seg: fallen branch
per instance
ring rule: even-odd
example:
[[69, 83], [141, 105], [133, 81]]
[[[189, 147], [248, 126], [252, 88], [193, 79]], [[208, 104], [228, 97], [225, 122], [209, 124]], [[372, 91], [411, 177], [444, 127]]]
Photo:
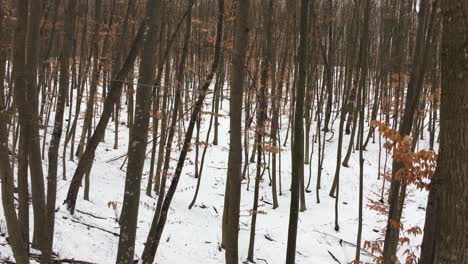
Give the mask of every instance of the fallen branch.
[[[78, 260], [71, 258], [59, 259], [57, 253], [53, 253], [52, 256], [52, 263], [57, 264], [63, 263], [78, 264], [95, 264], [92, 262]], [[30, 259], [39, 262], [41, 261], [42, 256], [43, 255], [34, 253], [30, 253]], [[12, 261], [9, 257], [7, 258], [0, 258], [0, 263], [11, 264], [16, 264], [16, 262]]]
[[[62, 263], [80, 264], [95, 264], [92, 262], [84, 261], [72, 259], [59, 259], [55, 256], [52, 260], [54, 264], [57, 263], [57, 264]], [[41, 259], [41, 254], [30, 254], [30, 258], [33, 260], [40, 261]]]
[[[71, 221], [75, 223], [81, 224], [88, 227], [93, 229], [97, 229], [102, 231], [113, 235], [117, 237], [121, 236], [117, 233], [110, 231], [107, 230], [100, 227], [95, 226], [81, 222], [72, 218], [70, 218]], [[67, 217], [63, 216], [63, 219], [68, 219]]]
[[328, 249], [328, 252], [333, 259], [338, 263], [341, 264], [341, 263]]
[[76, 211], [82, 214], [83, 214], [93, 217], [93, 218], [105, 220], [109, 218], [104, 217], [96, 216], [90, 213], [76, 209]]
[[208, 167], [220, 170], [227, 170], [227, 168], [223, 167], [219, 167], [208, 165], [206, 166]]
[[[354, 247], [357, 247], [357, 245], [351, 242], [344, 240], [343, 239], [338, 237], [331, 234], [326, 233], [316, 230], [313, 231], [315, 232], [332, 237], [339, 241], [339, 243], [342, 247], [342, 243], [344, 243]], [[361, 252], [367, 256], [374, 256], [371, 253], [363, 249], [361, 249]]]

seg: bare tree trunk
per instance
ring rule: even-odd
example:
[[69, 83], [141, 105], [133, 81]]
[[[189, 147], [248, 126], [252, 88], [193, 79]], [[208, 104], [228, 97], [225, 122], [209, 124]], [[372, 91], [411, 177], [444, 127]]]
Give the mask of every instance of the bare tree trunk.
[[292, 148], [292, 169], [291, 200], [289, 221], [286, 264], [295, 264], [297, 230], [298, 224], [300, 180], [304, 178], [304, 148], [303, 144], [304, 138], [304, 128], [303, 124], [305, 87], [306, 85], [306, 70], [308, 62], [306, 55], [307, 51], [308, 20], [310, 4], [310, 0], [301, 0], [300, 25], [300, 40], [298, 54], [298, 58], [299, 62], [298, 67], [298, 79], [295, 97], [296, 97], [294, 121], [294, 126]]
[[[215, 54], [211, 70], [199, 90], [198, 97], [191, 114], [189, 124], [185, 136], [184, 144], [179, 157], [172, 181], [166, 196], [162, 205], [160, 215], [156, 211], [146, 242], [144, 251], [142, 255], [143, 262], [148, 264], [153, 263], [167, 218], [168, 212], [179, 181], [190, 144], [196, 122], [202, 108], [206, 94], [218, 67], [219, 61], [219, 55], [221, 46], [223, 13], [224, 5], [224, 0], [219, 0], [219, 4], [220, 12], [218, 18], [218, 28], [216, 37]], [[186, 31], [184, 48], [185, 50], [190, 35], [191, 23], [191, 8], [195, 0], [191, 0], [189, 4], [190, 6]], [[178, 103], [180, 103], [181, 96], [180, 91], [181, 86], [177, 86], [174, 107], [178, 110]], [[177, 118], [177, 110], [175, 110], [173, 116], [172, 124], [170, 134], [168, 140], [172, 140], [172, 136], [174, 133], [174, 123]], [[165, 161], [168, 164], [170, 154], [168, 152]], [[184, 62], [184, 59], [181, 60], [181, 66]], [[165, 172], [168, 168], [165, 165]], [[182, 65], [179, 69], [183, 69]], [[167, 146], [170, 146], [169, 141]]]
[[15, 45], [16, 49], [13, 62], [13, 72], [15, 93], [14, 91], [15, 106], [18, 110], [18, 121], [20, 129], [20, 135], [18, 149], [18, 166], [17, 173], [18, 195], [18, 217], [22, 236], [22, 240], [27, 253], [29, 256], [29, 201], [28, 178], [28, 159], [30, 139], [30, 133], [32, 110], [28, 99], [27, 86], [26, 49], [27, 32], [28, 10], [28, 0], [22, 0], [16, 2], [17, 15], [18, 19], [15, 31]]
[[228, 157], [228, 168], [224, 206], [222, 230], [226, 253], [225, 256], [226, 264], [234, 264], [239, 262], [238, 253], [239, 214], [240, 210], [241, 184], [242, 152], [241, 134], [242, 135], [241, 127], [242, 121], [242, 104], [244, 77], [244, 72], [245, 56], [248, 44], [248, 39], [250, 27], [249, 23], [250, 1], [246, 0], [238, 0], [236, 8], [236, 17], [234, 47], [231, 62], [232, 66], [230, 92], [230, 132], [229, 139], [230, 145]]
[[[18, 219], [15, 206], [14, 197], [14, 180], [12, 167], [10, 161], [8, 143], [9, 145], [7, 124], [10, 117], [6, 110], [6, 106], [4, 98], [4, 79], [0, 78], [1, 97], [0, 102], [0, 173], [1, 197], [7, 230], [10, 238], [10, 243], [13, 255], [17, 263], [29, 263], [29, 255], [28, 250], [25, 246], [25, 242], [22, 235], [21, 224]], [[0, 41], [3, 45], [4, 37], [3, 26], [4, 6], [0, 5]], [[4, 64], [3, 57], [6, 62], [6, 55], [3, 49], [0, 53], [0, 64]], [[1, 65], [1, 76], [0, 77], [4, 77], [4, 69]], [[25, 26], [24, 24], [20, 26]], [[21, 37], [17, 35], [16, 37]]]
[[93, 134], [89, 140], [86, 148], [79, 162], [74, 174], [68, 191], [66, 200], [63, 202], [67, 205], [67, 209], [72, 213], [74, 212], [78, 193], [84, 174], [90, 169], [95, 153], [95, 151], [105, 130], [111, 115], [113, 111], [115, 102], [120, 96], [123, 84], [123, 81], [133, 67], [134, 62], [141, 45], [146, 26], [144, 21], [140, 26], [140, 27], [131, 47], [128, 55], [115, 80], [112, 80], [110, 86], [110, 90], [105, 101], [103, 111], [100, 119]]
[[[217, 29], [216, 38], [214, 59], [213, 64], [215, 64], [212, 69], [213, 73], [218, 75], [222, 74], [220, 70], [221, 69], [220, 65], [222, 62], [221, 43], [223, 35], [223, 29], [224, 23], [223, 25], [224, 13], [224, 0], [218, 0], [218, 14]], [[196, 200], [200, 185], [203, 168], [206, 151], [208, 147], [209, 138], [212, 126], [213, 119], [213, 115], [216, 115], [216, 113], [213, 113], [216, 103], [215, 98], [213, 98], [211, 114], [209, 126], [206, 137], [204, 150], [203, 151], [201, 160], [200, 169], [198, 173], [198, 178], [197, 182], [196, 191], [192, 201], [189, 206], [189, 210], [192, 208]], [[214, 97], [218, 92], [220, 91], [214, 91]], [[212, 80], [208, 80], [211, 85]]]
[[271, 0], [262, 4], [263, 14], [263, 27], [265, 31], [265, 36], [263, 39], [263, 54], [260, 85], [259, 89], [257, 89], [257, 97], [258, 106], [256, 116], [256, 140], [257, 155], [256, 172], [254, 192], [254, 199], [252, 212], [250, 236], [247, 260], [254, 262], [254, 256], [256, 225], [258, 206], [259, 191], [260, 187], [262, 164], [262, 157], [264, 154], [264, 140], [266, 133], [265, 121], [267, 117], [267, 85], [272, 57], [272, 31], [271, 29], [272, 25], [273, 1]]
[[49, 147], [48, 157], [49, 163], [48, 169], [47, 192], [47, 200], [46, 233], [42, 250], [42, 263], [52, 263], [51, 256], [52, 252], [55, 215], [55, 210], [57, 186], [57, 178], [58, 156], [59, 149], [62, 132], [63, 121], [65, 102], [67, 95], [67, 91], [69, 88], [69, 75], [70, 69], [69, 64], [73, 43], [76, 6], [76, 1], [70, 1], [67, 7], [65, 26], [65, 36], [62, 44], [60, 70], [60, 80], [58, 97], [54, 123], [54, 127]]
[[468, 11], [468, 1], [464, 0], [459, 2], [442, 1], [443, 28], [441, 54], [442, 92], [441, 96], [440, 129], [440, 145], [436, 171], [431, 182], [428, 204], [426, 212], [426, 218], [420, 263], [424, 264], [441, 263], [464, 263], [468, 258], [468, 239], [466, 225], [466, 220], [468, 216], [468, 195], [466, 191], [468, 170], [468, 159], [466, 153], [468, 149], [468, 117], [466, 113], [468, 102], [468, 97], [466, 93], [466, 88], [468, 84], [468, 59], [466, 55], [466, 41], [468, 34], [466, 15]]
[[371, 0], [364, 0], [364, 21], [360, 52], [362, 67], [360, 67], [360, 80], [358, 96], [359, 122], [359, 135], [358, 133], [359, 141], [359, 198], [358, 221], [358, 226], [355, 259], [359, 264], [360, 262], [362, 232], [364, 197], [363, 189], [364, 173], [364, 159], [363, 155], [364, 149], [363, 147], [364, 143], [364, 118], [366, 91], [366, 87], [368, 71], [368, 59], [369, 25], [371, 4]]
[[125, 192], [123, 200], [122, 211], [120, 219], [120, 225], [121, 225], [116, 263], [124, 264], [133, 262], [137, 222], [139, 207], [141, 178], [145, 160], [145, 156], [148, 138], [148, 130], [150, 115], [150, 111], [152, 87], [148, 87], [153, 81], [156, 65], [156, 54], [158, 30], [160, 30], [160, 20], [159, 18], [160, 0], [154, 0], [149, 2], [147, 7], [146, 22], [148, 26], [142, 51], [139, 69], [139, 76], [136, 97], [135, 120], [131, 131], [129, 143], [128, 163], [125, 184]]
[[[433, 26], [438, 1], [433, 2], [431, 6], [428, 0], [421, 0], [421, 9], [418, 16], [418, 25], [415, 50], [414, 54], [410, 80], [408, 86], [407, 98], [405, 105], [405, 111], [402, 118], [398, 132], [402, 138], [410, 134], [412, 129], [416, 108], [419, 104], [420, 94], [422, 89], [428, 54], [432, 40]], [[389, 195], [389, 200], [390, 206], [384, 246], [384, 263], [389, 264], [394, 263], [393, 259], [397, 252], [397, 247], [399, 239], [399, 228], [391, 224], [393, 222], [400, 222], [402, 211], [400, 204], [404, 203], [406, 192], [406, 188], [405, 183], [395, 177], [395, 173], [404, 165], [400, 162], [394, 161], [392, 168], [392, 180]]]

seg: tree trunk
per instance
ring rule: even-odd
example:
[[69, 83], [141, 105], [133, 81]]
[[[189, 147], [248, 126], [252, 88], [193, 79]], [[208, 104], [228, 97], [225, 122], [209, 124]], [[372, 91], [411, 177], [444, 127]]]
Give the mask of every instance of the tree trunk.
[[113, 111], [116, 100], [120, 97], [121, 89], [122, 91], [123, 81], [133, 67], [134, 62], [141, 45], [146, 26], [145, 22], [142, 22], [130, 49], [129, 53], [115, 80], [111, 80], [110, 89], [105, 102], [101, 117], [92, 136], [89, 140], [86, 148], [79, 162], [74, 174], [68, 191], [66, 200], [63, 203], [67, 205], [67, 209], [72, 213], [74, 213], [78, 192], [84, 175], [90, 168], [95, 155], [95, 151], [104, 133], [111, 115]]
[[[424, 75], [428, 56], [427, 56], [432, 39], [432, 28], [437, 5], [437, 1], [431, 5], [427, 0], [421, 0], [421, 9], [418, 16], [418, 25], [415, 50], [413, 61], [405, 106], [405, 110], [398, 131], [399, 135], [403, 138], [411, 133], [415, 114], [423, 84]], [[395, 173], [403, 166], [401, 162], [394, 161], [392, 168], [392, 180], [389, 195], [390, 206], [384, 246], [384, 263], [389, 264], [394, 263], [394, 257], [397, 252], [397, 247], [399, 239], [399, 229], [390, 223], [395, 222], [400, 223], [402, 209], [398, 205], [403, 203], [405, 198], [405, 184], [400, 180], [395, 178]]]
[[146, 22], [148, 26], [142, 51], [139, 69], [139, 76], [136, 97], [135, 120], [131, 131], [129, 143], [128, 163], [125, 183], [125, 187], [120, 224], [121, 225], [116, 263], [133, 263], [136, 232], [139, 207], [141, 178], [145, 160], [145, 156], [148, 138], [148, 128], [149, 124], [152, 87], [148, 87], [148, 84], [153, 83], [153, 80], [156, 67], [156, 59], [155, 59], [157, 44], [156, 46], [160, 20], [159, 18], [160, 0], [154, 0], [149, 2], [147, 7]]
[[360, 68], [361, 73], [360, 78], [358, 102], [359, 116], [359, 135], [358, 133], [359, 141], [359, 193], [358, 226], [355, 259], [359, 264], [360, 262], [362, 231], [363, 215], [363, 202], [364, 196], [363, 191], [364, 169], [364, 159], [363, 155], [364, 149], [363, 147], [364, 143], [364, 121], [365, 113], [364, 115], [365, 108], [366, 88], [368, 69], [368, 44], [370, 12], [371, 6], [371, 0], [365, 0], [364, 13], [364, 20], [362, 37], [361, 42], [360, 56], [362, 56], [361, 61], [363, 65]]
[[[156, 211], [146, 242], [142, 258], [144, 263], [152, 264], [157, 251], [167, 218], [168, 212], [179, 181], [190, 144], [196, 122], [202, 108], [206, 94], [216, 72], [219, 62], [222, 32], [222, 24], [223, 16], [221, 10], [218, 19], [218, 29], [216, 37], [215, 54], [211, 70], [199, 90], [198, 97], [191, 114], [189, 124], [185, 136], [183, 147], [181, 151], [170, 187], [162, 205], [160, 215]], [[191, 23], [191, 11], [194, 0], [189, 2], [190, 7], [187, 19], [187, 24], [184, 48], [188, 48], [186, 46], [190, 35]], [[174, 107], [178, 107], [181, 97], [180, 91], [181, 87], [177, 87]], [[174, 122], [177, 118], [177, 109], [173, 114], [173, 120], [170, 133], [169, 138], [172, 142], [172, 136], [174, 133]], [[219, 8], [223, 10], [224, 4], [224, 0], [219, 0]], [[165, 161], [168, 164], [170, 154], [168, 152]], [[182, 59], [180, 63], [184, 63], [184, 59]], [[165, 172], [168, 168], [165, 165]], [[184, 69], [180, 66], [180, 70]]]
[[258, 202], [261, 177], [262, 163], [264, 140], [266, 133], [265, 121], [267, 117], [267, 86], [268, 78], [272, 56], [272, 31], [271, 31], [273, 7], [273, 0], [269, 0], [267, 3], [263, 3], [263, 27], [265, 31], [265, 34], [263, 46], [263, 54], [260, 86], [257, 90], [257, 98], [258, 106], [256, 116], [256, 140], [257, 155], [256, 172], [254, 192], [254, 199], [252, 212], [250, 236], [247, 260], [254, 262], [254, 257], [256, 225], [258, 206]]
[[241, 127], [242, 121], [242, 102], [244, 82], [244, 72], [245, 56], [248, 44], [248, 39], [250, 28], [249, 24], [250, 0], [238, 0], [236, 8], [236, 14], [234, 48], [231, 61], [232, 66], [230, 92], [230, 129], [229, 140], [230, 144], [228, 158], [228, 167], [223, 217], [223, 240], [226, 252], [225, 256], [226, 264], [235, 264], [239, 262], [238, 253], [239, 215], [240, 211], [241, 183], [242, 153], [242, 131]]
[[29, 255], [29, 201], [28, 178], [28, 162], [30, 139], [30, 132], [32, 113], [32, 109], [29, 101], [26, 84], [28, 80], [26, 62], [26, 50], [28, 11], [28, 0], [22, 0], [16, 2], [17, 15], [18, 19], [15, 31], [15, 52], [13, 60], [14, 92], [15, 107], [18, 109], [18, 121], [20, 129], [20, 135], [18, 149], [18, 166], [17, 173], [18, 195], [18, 217], [24, 245]]
[[29, 134], [30, 138], [29, 145], [29, 163], [31, 178], [31, 187], [34, 216], [34, 229], [32, 246], [39, 250], [43, 237], [43, 229], [45, 213], [45, 205], [44, 182], [42, 164], [41, 160], [38, 112], [38, 88], [36, 78], [37, 68], [39, 57], [39, 27], [42, 16], [42, 1], [30, 1], [30, 10], [34, 10], [34, 12], [30, 12], [28, 33], [27, 56], [26, 68], [27, 74], [27, 91], [26, 99], [30, 109], [30, 129]]
[[65, 34], [62, 45], [60, 68], [60, 80], [54, 124], [52, 136], [49, 147], [48, 157], [49, 163], [48, 169], [47, 190], [47, 198], [46, 233], [42, 250], [42, 263], [52, 263], [51, 257], [52, 251], [55, 216], [55, 210], [57, 186], [57, 178], [58, 156], [59, 149], [62, 132], [65, 102], [67, 95], [67, 91], [69, 88], [69, 75], [70, 69], [69, 65], [73, 43], [76, 6], [76, 1], [70, 1], [67, 5], [65, 27]]
[[440, 145], [436, 171], [431, 182], [428, 204], [426, 211], [426, 221], [422, 246], [421, 259], [421, 264], [444, 263], [465, 263], [468, 258], [468, 240], [466, 222], [468, 218], [468, 194], [465, 189], [468, 184], [468, 158], [466, 154], [468, 150], [468, 117], [467, 113], [468, 99], [466, 88], [468, 84], [468, 59], [466, 55], [466, 41], [468, 33], [466, 14], [468, 13], [468, 1], [464, 0], [459, 2], [449, 1], [442, 1], [443, 28], [441, 54], [442, 93], [441, 97], [440, 128]]
[[295, 97], [296, 97], [295, 107], [293, 139], [292, 142], [292, 173], [290, 213], [289, 220], [288, 235], [286, 264], [295, 264], [297, 230], [298, 224], [300, 180], [304, 178], [304, 148], [303, 144], [304, 138], [304, 128], [303, 124], [304, 106], [304, 101], [306, 81], [306, 70], [308, 62], [306, 56], [307, 50], [308, 21], [310, 2], [309, 0], [301, 0], [300, 27], [300, 40], [298, 54], [299, 63], [298, 66], [298, 79]]
[[[0, 172], [1, 198], [6, 225], [10, 241], [11, 248], [15, 259], [17, 263], [29, 263], [29, 254], [22, 235], [21, 224], [18, 219], [16, 212], [14, 197], [14, 180], [12, 167], [10, 161], [8, 143], [9, 145], [7, 123], [9, 122], [10, 116], [6, 111], [6, 106], [4, 98], [4, 83], [3, 78], [0, 78], [1, 97], [0, 102]], [[3, 24], [0, 24], [0, 41], [3, 43], [4, 37]], [[0, 22], [3, 23], [4, 6], [0, 5]], [[0, 63], [3, 63], [3, 54], [6, 61], [6, 55], [3, 49], [0, 53], [1, 59]], [[25, 27], [26, 25], [22, 23], [21, 27]], [[3, 70], [0, 74], [3, 76], [4, 72]], [[23, 8], [22, 11], [26, 11]], [[17, 34], [16, 37], [20, 37]], [[15, 125], [13, 121], [13, 127]]]

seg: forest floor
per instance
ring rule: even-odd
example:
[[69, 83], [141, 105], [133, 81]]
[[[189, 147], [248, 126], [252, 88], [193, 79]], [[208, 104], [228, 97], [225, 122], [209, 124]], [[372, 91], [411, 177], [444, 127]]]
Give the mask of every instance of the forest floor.
[[[62, 204], [78, 161], [67, 161], [67, 181], [62, 180], [62, 166], [60, 158], [54, 250], [60, 258], [73, 259], [95, 263], [114, 263], [117, 254], [119, 226], [115, 218], [119, 215], [123, 197], [126, 165], [120, 170], [127, 150], [128, 130], [125, 123], [120, 125], [119, 149], [114, 150], [114, 123], [110, 122], [107, 129], [105, 141], [99, 145], [91, 174], [90, 202], [83, 200], [83, 188], [80, 189], [76, 213], [71, 216]], [[160, 264], [177, 263], [224, 263], [224, 251], [220, 249], [222, 217], [227, 167], [229, 130], [228, 105], [225, 99], [221, 112], [219, 142], [217, 146], [210, 144], [207, 153], [196, 206], [189, 210], [188, 206], [194, 194], [197, 181], [194, 177], [194, 149], [189, 153], [178, 188], [172, 203], [162, 240], [155, 261]], [[310, 192], [306, 193], [306, 211], [299, 214], [296, 264], [348, 263], [354, 259], [356, 249], [355, 245], [358, 226], [359, 175], [358, 151], [352, 154], [348, 168], [341, 167], [339, 206], [339, 233], [334, 230], [335, 199], [328, 196], [335, 172], [339, 119], [333, 123], [334, 136], [329, 132], [325, 137], [331, 141], [326, 143], [320, 194], [320, 204], [316, 200], [317, 164], [317, 144], [315, 144], [312, 160]], [[259, 210], [265, 213], [258, 214], [255, 244], [255, 258], [257, 263], [278, 264], [285, 263], [289, 215], [290, 195], [289, 188], [291, 171], [290, 138], [281, 150], [281, 168], [282, 194], [279, 198], [279, 208], [272, 209], [272, 196], [268, 170], [264, 173], [260, 189]], [[378, 136], [375, 143], [370, 142], [365, 153], [364, 186], [363, 241], [384, 240], [383, 230], [387, 219], [385, 215], [370, 208], [371, 202], [380, 200], [383, 179], [378, 180], [379, 149]], [[145, 195], [151, 158], [148, 154], [142, 179], [135, 258], [141, 256], [156, 206], [157, 196], [149, 197]], [[256, 165], [249, 163], [250, 185], [246, 179], [242, 184], [239, 248], [239, 260], [246, 262], [251, 219], [249, 212], [253, 204], [254, 177]], [[416, 226], [423, 228], [427, 193], [410, 186], [402, 220], [405, 228]], [[11, 251], [5, 238], [6, 227], [2, 207], [0, 203], [0, 261], [13, 260]], [[287, 128], [288, 113], [282, 113], [281, 139], [283, 144]], [[210, 116], [204, 115], [199, 139], [204, 141]], [[416, 252], [422, 238], [420, 234], [416, 237], [410, 236], [410, 247]], [[178, 146], [176, 141], [172, 156], [172, 171], [178, 157]], [[363, 261], [369, 262], [373, 260], [369, 251], [362, 250]], [[342, 152], [345, 156], [350, 137], [345, 134]], [[309, 177], [309, 165], [304, 166], [306, 185]], [[382, 150], [380, 166], [384, 167], [386, 151]], [[427, 141], [420, 141], [419, 149], [427, 148]], [[409, 246], [404, 246], [398, 251], [401, 258], [403, 251]], [[389, 154], [387, 164], [387, 171], [391, 165], [391, 158]], [[45, 175], [47, 171], [47, 160], [43, 164]], [[121, 122], [127, 121], [123, 110]], [[208, 99], [204, 110], [211, 108]], [[311, 133], [316, 134], [315, 121]], [[50, 141], [50, 129], [46, 140]], [[150, 154], [150, 144], [146, 150]], [[390, 185], [386, 181], [385, 189]], [[115, 210], [112, 203], [117, 205]]]

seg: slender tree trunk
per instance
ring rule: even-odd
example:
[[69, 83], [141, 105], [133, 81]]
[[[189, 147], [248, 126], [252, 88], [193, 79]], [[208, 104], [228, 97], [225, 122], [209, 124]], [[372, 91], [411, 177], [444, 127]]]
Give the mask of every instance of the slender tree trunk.
[[74, 212], [78, 193], [84, 174], [90, 169], [95, 153], [95, 151], [106, 128], [111, 115], [113, 111], [115, 102], [120, 96], [123, 84], [123, 81], [133, 67], [134, 62], [141, 45], [146, 26], [144, 21], [140, 26], [140, 27], [131, 47], [128, 55], [115, 80], [111, 80], [110, 89], [105, 102], [101, 117], [92, 136], [89, 140], [86, 148], [79, 162], [74, 174], [68, 191], [66, 200], [63, 202], [67, 205], [67, 209], [72, 213]]
[[241, 137], [242, 111], [242, 104], [244, 77], [245, 54], [247, 49], [249, 32], [250, 28], [249, 23], [250, 1], [246, 0], [238, 0], [236, 8], [236, 15], [234, 47], [231, 62], [232, 66], [230, 92], [230, 130], [229, 139], [230, 145], [228, 159], [228, 167], [223, 217], [223, 241], [225, 245], [226, 252], [225, 256], [226, 264], [233, 264], [238, 263], [238, 244], [239, 222], [241, 187], [242, 149]]
[[292, 169], [291, 200], [289, 221], [286, 264], [295, 264], [296, 246], [299, 206], [299, 195], [300, 189], [299, 187], [300, 179], [304, 177], [304, 148], [303, 144], [304, 136], [303, 116], [304, 112], [304, 100], [306, 81], [306, 70], [308, 62], [306, 56], [307, 43], [308, 21], [310, 2], [309, 0], [301, 0], [300, 25], [300, 40], [298, 54], [299, 63], [298, 66], [298, 79], [295, 97], [296, 97], [293, 138], [292, 149]]
[[153, 0], [148, 3], [147, 9], [146, 20], [148, 28], [141, 55], [138, 84], [136, 96], [135, 121], [131, 131], [129, 143], [128, 163], [125, 184], [125, 194], [123, 200], [122, 212], [120, 220], [121, 225], [118, 250], [116, 263], [124, 264], [133, 262], [137, 223], [139, 207], [141, 178], [145, 160], [145, 156], [148, 138], [148, 130], [150, 115], [150, 111], [152, 87], [147, 87], [148, 84], [153, 83], [153, 79], [156, 67], [156, 61], [155, 57], [157, 45], [156, 46], [160, 20], [159, 17], [160, 0]]
[[257, 96], [258, 106], [256, 116], [256, 142], [257, 154], [256, 173], [254, 193], [254, 199], [252, 212], [250, 236], [247, 260], [254, 262], [254, 257], [256, 225], [258, 206], [258, 202], [261, 177], [262, 161], [264, 142], [264, 140], [266, 133], [265, 121], [267, 117], [267, 85], [270, 68], [272, 53], [272, 33], [271, 29], [273, 8], [273, 0], [269, 0], [268, 2], [263, 4], [263, 24], [265, 32], [263, 47], [263, 54], [260, 86], [257, 92]]
[[[9, 145], [7, 124], [9, 121], [10, 116], [6, 111], [6, 106], [4, 98], [4, 79], [0, 78], [1, 97], [0, 102], [0, 172], [1, 198], [6, 225], [8, 233], [10, 239], [9, 243], [10, 243], [13, 255], [17, 263], [29, 263], [29, 253], [22, 235], [21, 224], [18, 219], [15, 206], [14, 197], [14, 177], [9, 155], [10, 151], [8, 147]], [[4, 38], [3, 25], [4, 6], [0, 4], [0, 41], [3, 45]], [[0, 64], [3, 64], [6, 60], [6, 54], [3, 49], [0, 52]], [[4, 77], [4, 70], [3, 66], [0, 66], [0, 77]], [[15, 125], [13, 121], [13, 128]]]
[[363, 146], [364, 142], [365, 102], [367, 89], [366, 88], [368, 69], [368, 53], [367, 55], [368, 47], [369, 25], [371, 4], [371, 0], [364, 0], [364, 18], [363, 31], [361, 43], [361, 48], [362, 64], [360, 78], [358, 102], [359, 116], [359, 135], [358, 133], [359, 141], [359, 198], [358, 221], [358, 225], [355, 260], [360, 263], [361, 246], [362, 234], [364, 193], [363, 192], [364, 170], [364, 158], [363, 154], [364, 150]]
[[48, 158], [49, 164], [48, 168], [47, 191], [47, 199], [46, 232], [44, 244], [42, 248], [43, 252], [42, 259], [42, 263], [52, 263], [51, 256], [52, 252], [55, 215], [55, 210], [57, 186], [57, 177], [58, 155], [62, 131], [65, 103], [70, 82], [69, 77], [70, 70], [69, 65], [73, 43], [76, 6], [76, 1], [70, 1], [67, 7], [65, 26], [65, 36], [62, 44], [60, 70], [60, 81], [57, 102], [57, 106], [55, 114], [54, 126], [52, 136], [49, 147]]
[[[433, 2], [431, 6], [428, 0], [421, 0], [421, 8], [418, 17], [418, 25], [416, 43], [407, 95], [404, 114], [403, 114], [398, 133], [403, 138], [411, 133], [416, 109], [419, 104], [420, 94], [422, 90], [424, 75], [428, 56], [427, 56], [432, 39], [432, 28], [438, 0]], [[384, 246], [384, 263], [389, 264], [394, 263], [393, 259], [397, 252], [397, 248], [399, 239], [399, 228], [395, 227], [399, 225], [390, 224], [395, 222], [399, 223], [401, 218], [402, 210], [399, 205], [404, 203], [406, 186], [400, 179], [395, 178], [395, 173], [404, 165], [400, 162], [394, 161], [392, 168], [392, 180], [389, 195], [389, 200], [390, 206]]]
[[32, 111], [27, 92], [27, 82], [26, 51], [27, 30], [28, 12], [28, 0], [16, 1], [17, 17], [18, 18], [15, 33], [15, 52], [13, 60], [14, 94], [15, 106], [18, 111], [18, 120], [20, 131], [19, 135], [18, 156], [17, 181], [18, 187], [18, 217], [21, 230], [22, 238], [27, 253], [29, 256], [29, 201], [28, 178], [28, 162], [30, 138], [30, 132]]
[[[222, 31], [223, 11], [220, 11], [220, 15], [218, 17], [218, 27], [215, 45], [215, 55], [211, 70], [199, 90], [198, 97], [191, 114], [189, 124], [185, 136], [183, 147], [181, 151], [170, 187], [162, 205], [160, 216], [157, 211], [156, 211], [146, 242], [144, 251], [142, 255], [143, 263], [153, 263], [154, 258], [157, 251], [167, 218], [169, 209], [179, 181], [192, 137], [196, 121], [201, 111], [206, 94], [216, 72], [219, 62], [219, 55], [221, 44]], [[187, 17], [187, 26], [185, 34], [185, 49], [190, 35], [191, 26], [191, 8], [195, 0], [189, 2], [190, 7], [188, 16]], [[180, 91], [181, 87], [177, 87], [174, 107], [178, 107], [181, 97]], [[175, 126], [174, 122], [177, 118], [177, 109], [173, 115], [173, 120], [170, 134], [168, 140], [172, 140], [173, 131]], [[224, 0], [219, 0], [219, 6], [220, 10], [224, 10]], [[180, 70], [184, 69], [183, 68], [184, 59], [182, 57]], [[165, 163], [168, 164], [169, 153], [167, 153]], [[165, 166], [166, 173], [168, 168]]]

